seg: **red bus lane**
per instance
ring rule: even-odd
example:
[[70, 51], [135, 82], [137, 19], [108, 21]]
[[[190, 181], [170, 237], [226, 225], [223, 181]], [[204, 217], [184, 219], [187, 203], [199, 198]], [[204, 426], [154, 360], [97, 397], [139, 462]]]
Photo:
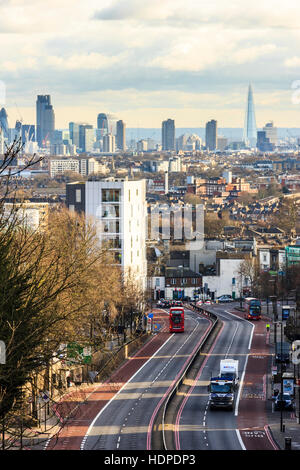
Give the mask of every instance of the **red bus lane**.
[[131, 357], [105, 382], [92, 385], [85, 391], [89, 393], [84, 404], [80, 403], [82, 399], [75, 399], [71, 396], [79, 392], [74, 391], [62, 398], [57, 411], [57, 415], [63, 420], [70, 411], [70, 405], [77, 406], [77, 412], [73, 418], [67, 419], [66, 423], [59, 431], [57, 435], [52, 437], [46, 444], [47, 450], [80, 450], [82, 441], [88, 429], [94, 418], [99, 412], [122, 387], [142, 366], [164, 343], [170, 337], [169, 328], [169, 320], [167, 312], [154, 310], [155, 320], [159, 321], [161, 325], [161, 329], [159, 334], [154, 336], [143, 346], [139, 350], [135, 355]]
[[[237, 421], [239, 432], [246, 450], [277, 450], [277, 446], [273, 440], [268, 428], [268, 424], [266, 408], [267, 393], [266, 389], [270, 350], [267, 331], [266, 333], [266, 323], [263, 319], [254, 323], [254, 331], [243, 383], [239, 405]], [[242, 317], [241, 312], [237, 315]]]

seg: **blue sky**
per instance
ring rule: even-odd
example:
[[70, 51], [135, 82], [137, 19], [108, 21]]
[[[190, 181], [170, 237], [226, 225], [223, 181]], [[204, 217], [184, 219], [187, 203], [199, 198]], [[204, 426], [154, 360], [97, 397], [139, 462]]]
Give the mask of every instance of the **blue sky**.
[[11, 125], [21, 114], [25, 122], [35, 122], [35, 100], [37, 94], [51, 94], [56, 116], [56, 127], [67, 127], [68, 120], [85, 121], [95, 125], [97, 112], [106, 112], [124, 120], [129, 127], [159, 127], [163, 119], [174, 118], [178, 127], [203, 127], [208, 119], [215, 118], [221, 127], [242, 127], [249, 80], [253, 86], [258, 127], [272, 119], [277, 126], [299, 127], [300, 105], [292, 102], [292, 82], [300, 79], [300, 30], [298, 24], [298, 2], [294, 0], [279, 1], [253, 0], [246, 5], [241, 1], [147, 0], [54, 0], [47, 2], [43, 0], [0, 0], [0, 31], [1, 37], [0, 78], [6, 85], [6, 104]]

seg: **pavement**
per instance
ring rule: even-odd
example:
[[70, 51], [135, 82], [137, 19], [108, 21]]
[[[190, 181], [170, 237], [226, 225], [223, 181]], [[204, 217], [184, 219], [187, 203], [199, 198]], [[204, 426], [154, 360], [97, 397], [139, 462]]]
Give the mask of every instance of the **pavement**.
[[[274, 338], [274, 326], [272, 323], [273, 314], [272, 313], [272, 304], [267, 311], [267, 305], [263, 305], [262, 314], [262, 322], [257, 322], [257, 326], [253, 340], [252, 347], [255, 351], [258, 345], [260, 344], [261, 359], [256, 361], [257, 370], [252, 368], [253, 376], [246, 373], [245, 382], [251, 382], [255, 384], [255, 375], [257, 371], [260, 375], [264, 375], [263, 367], [266, 373], [263, 392], [265, 401], [257, 404], [261, 408], [260, 413], [260, 420], [264, 430], [268, 435], [269, 439], [274, 445], [274, 450], [285, 450], [285, 438], [291, 438], [291, 450], [300, 450], [300, 424], [298, 424], [298, 419], [300, 411], [300, 402], [299, 398], [300, 389], [296, 386], [295, 397], [295, 403], [296, 407], [294, 411], [283, 411], [283, 417], [284, 433], [280, 429], [280, 411], [275, 411], [272, 399], [274, 388], [280, 389], [280, 384], [274, 384], [271, 373], [275, 351]], [[251, 418], [250, 409], [245, 408], [243, 415]], [[291, 364], [287, 367], [286, 372], [293, 372], [293, 365]], [[277, 341], [280, 341], [280, 328], [277, 329]], [[269, 322], [271, 326], [269, 332], [266, 332], [266, 325]], [[255, 413], [252, 414], [252, 421], [255, 417], [258, 406], [255, 406]], [[278, 302], [278, 314], [280, 311], [281, 303]], [[256, 437], [263, 436], [263, 433], [257, 433]], [[248, 433], [249, 437], [254, 437], [254, 433]], [[248, 366], [251, 365], [251, 358], [249, 358]], [[259, 398], [260, 391], [258, 391], [257, 398]], [[245, 435], [240, 434], [245, 440]], [[256, 449], [260, 448], [259, 445]]]

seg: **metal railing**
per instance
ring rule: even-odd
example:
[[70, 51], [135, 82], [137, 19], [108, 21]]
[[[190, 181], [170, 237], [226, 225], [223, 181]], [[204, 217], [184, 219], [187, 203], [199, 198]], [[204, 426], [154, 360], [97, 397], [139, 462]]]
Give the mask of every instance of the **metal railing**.
[[162, 426], [163, 444], [164, 450], [168, 450], [166, 442], [165, 427], [165, 423], [166, 413], [169, 405], [173, 396], [177, 393], [178, 389], [183, 382], [187, 374], [194, 363], [199, 353], [214, 330], [218, 322], [218, 318], [216, 314], [207, 310], [207, 309], [202, 306], [189, 305], [189, 308], [195, 310], [209, 318], [213, 319], [213, 323], [205, 335], [197, 349], [191, 356], [189, 361], [183, 372], [174, 385], [172, 389], [166, 398], [163, 405]]

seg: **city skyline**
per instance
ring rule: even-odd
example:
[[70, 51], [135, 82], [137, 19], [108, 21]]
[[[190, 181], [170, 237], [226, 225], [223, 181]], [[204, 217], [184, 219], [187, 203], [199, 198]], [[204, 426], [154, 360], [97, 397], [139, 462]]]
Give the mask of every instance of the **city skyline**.
[[45, 12], [38, 9], [36, 0], [13, 0], [1, 4], [2, 40], [1, 79], [6, 87], [6, 101], [0, 105], [7, 108], [10, 120], [16, 121], [22, 115], [24, 122], [32, 122], [34, 114], [32, 104], [37, 94], [51, 94], [56, 113], [57, 128], [66, 128], [68, 120], [89, 122], [94, 125], [95, 117], [101, 110], [117, 114], [116, 119], [123, 119], [129, 127], [153, 127], [168, 117], [176, 120], [178, 126], [196, 126], [215, 118], [222, 126], [241, 127], [244, 119], [245, 94], [250, 80], [255, 89], [255, 102], [258, 128], [271, 119], [279, 126], [294, 126], [299, 118], [299, 107], [292, 102], [292, 83], [299, 79], [300, 59], [298, 50], [299, 32], [293, 9], [298, 4], [293, 0], [289, 0], [283, 5], [276, 1], [276, 8], [270, 9], [267, 1], [254, 0], [248, 9], [246, 19], [242, 5], [226, 5], [219, 0], [201, 5], [192, 0], [154, 1], [151, 6], [144, 0], [103, 0], [100, 5], [94, 0], [84, 2], [67, 0], [53, 2], [47, 6], [47, 22], [43, 21]]

